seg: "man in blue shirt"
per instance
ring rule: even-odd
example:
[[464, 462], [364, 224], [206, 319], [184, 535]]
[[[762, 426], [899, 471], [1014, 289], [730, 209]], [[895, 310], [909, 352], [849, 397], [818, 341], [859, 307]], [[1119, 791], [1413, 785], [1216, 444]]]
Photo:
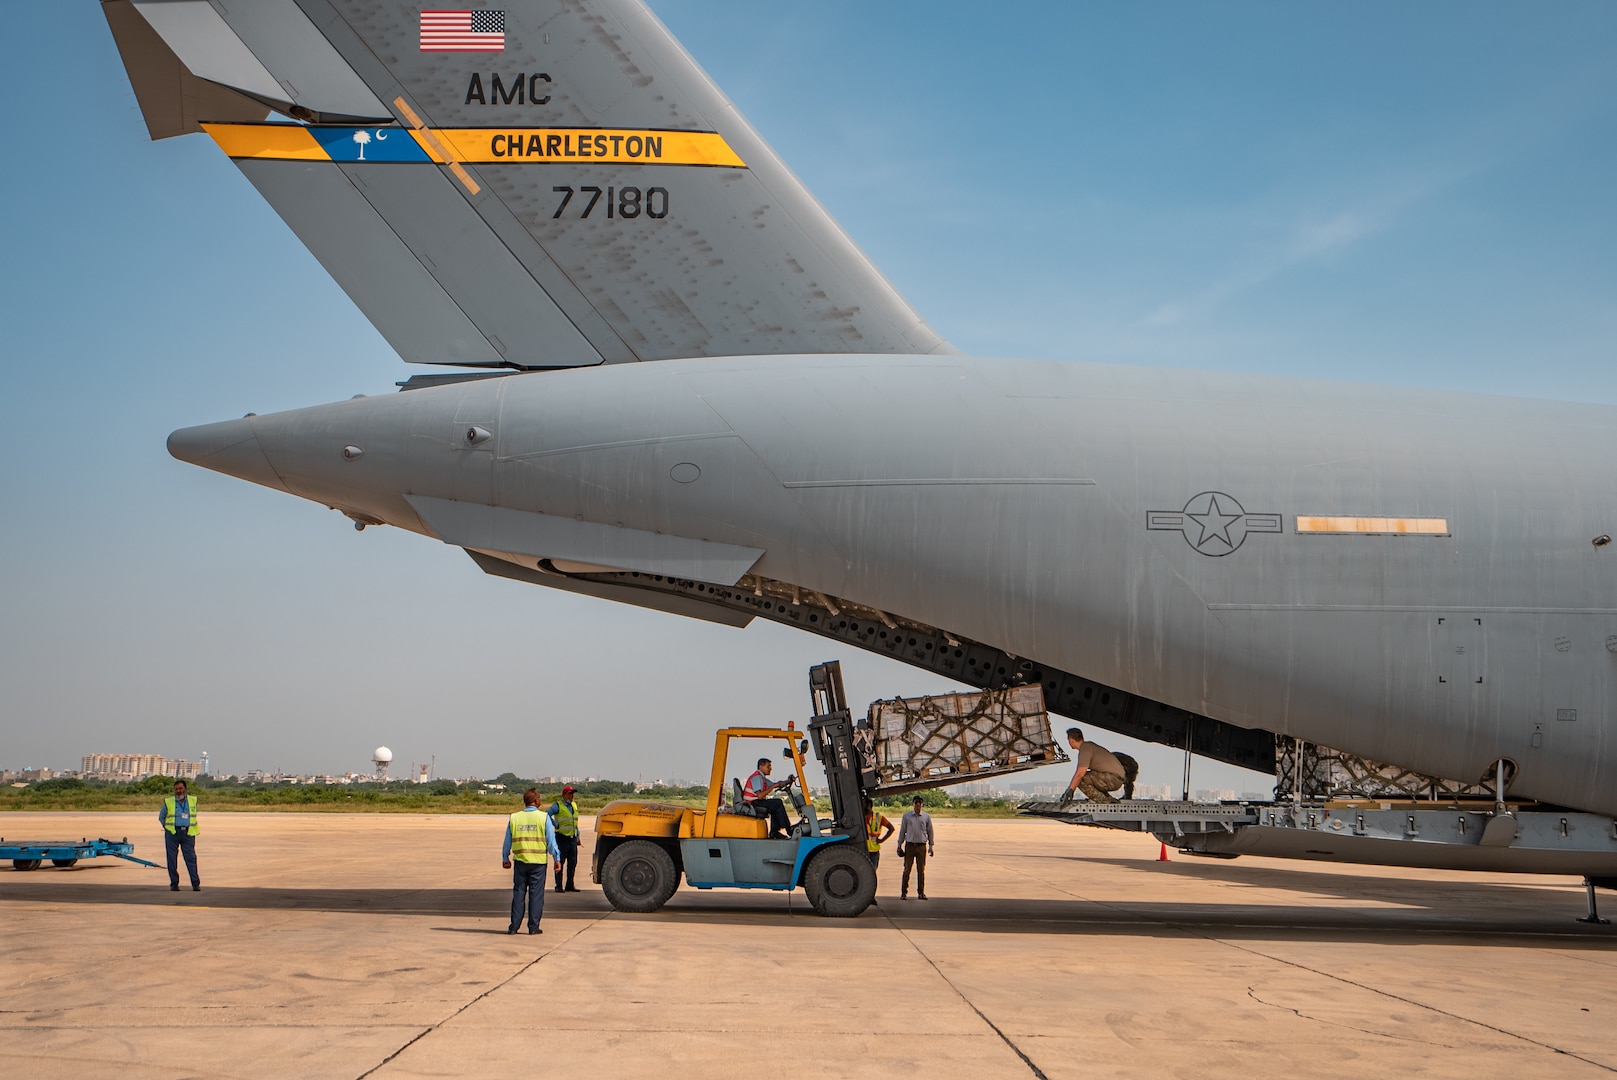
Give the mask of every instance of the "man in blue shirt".
[[532, 787], [523, 793], [524, 809], [510, 815], [504, 836], [502, 867], [513, 870], [513, 889], [508, 934], [518, 934], [526, 907], [529, 934], [541, 934], [540, 922], [545, 897], [547, 862], [559, 856], [552, 819], [539, 809], [539, 793]]
[[179, 891], [177, 856], [182, 852], [193, 890], [199, 892], [200, 886], [195, 848], [195, 838], [198, 833], [196, 799], [188, 795], [187, 783], [183, 780], [175, 780], [172, 797], [166, 798], [158, 816], [164, 827], [167, 867], [171, 891]]

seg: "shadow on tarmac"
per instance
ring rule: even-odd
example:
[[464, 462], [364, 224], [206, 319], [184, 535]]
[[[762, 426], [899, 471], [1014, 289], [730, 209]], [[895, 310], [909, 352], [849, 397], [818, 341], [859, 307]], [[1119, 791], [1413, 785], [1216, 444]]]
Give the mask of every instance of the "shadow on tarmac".
[[[1520, 905], [1524, 901], [1551, 906], [1572, 893], [1583, 896], [1581, 880], [1570, 876], [1560, 879], [1565, 884], [1549, 884], [1540, 876], [1525, 876], [1516, 884], [1481, 880], [1465, 871], [1433, 871], [1447, 875], [1443, 879], [1403, 876], [1428, 872], [1387, 866], [1388, 876], [1374, 877], [1362, 872], [1351, 874], [1335, 872], [1332, 862], [1280, 861], [1249, 857], [1226, 859], [1174, 852], [1169, 862], [1111, 857], [1084, 857], [1014, 853], [993, 856], [995, 861], [1060, 859], [1073, 862], [1107, 865], [1200, 882], [1216, 881], [1228, 885], [1310, 895], [1331, 894], [1346, 898], [1438, 908], [1461, 904], [1476, 906], [1480, 895]], [[1617, 909], [1617, 892], [1602, 891], [1598, 894]]]
[[[1205, 881], [1213, 876], [1229, 884], [1317, 896], [1323, 891], [1375, 906], [1335, 907], [1320, 903], [1226, 903], [935, 896], [925, 902], [886, 895], [860, 919], [823, 923], [850, 929], [881, 929], [893, 925], [916, 932], [1174, 937], [1201, 935], [1253, 939], [1380, 941], [1448, 937], [1496, 946], [1543, 947], [1545, 937], [1556, 937], [1565, 946], [1617, 952], [1617, 927], [1580, 924], [1575, 919], [1585, 911], [1581, 890], [1559, 887], [1353, 877], [1315, 873], [1300, 875], [1255, 866], [1247, 869], [1220, 864], [1172, 869], [1172, 862], [1161, 869]], [[8, 902], [78, 905], [132, 905], [262, 911], [269, 910], [499, 920], [498, 928], [434, 926], [444, 932], [504, 933], [509, 889], [343, 889], [204, 886], [202, 893], [171, 893], [163, 880], [142, 885], [92, 884], [65, 873], [53, 881], [42, 870], [15, 877], [0, 870], [0, 912]], [[546, 901], [546, 922], [611, 917], [716, 924], [777, 925], [815, 917], [802, 894], [711, 892], [682, 888], [663, 911], [653, 915], [614, 915], [597, 889]]]

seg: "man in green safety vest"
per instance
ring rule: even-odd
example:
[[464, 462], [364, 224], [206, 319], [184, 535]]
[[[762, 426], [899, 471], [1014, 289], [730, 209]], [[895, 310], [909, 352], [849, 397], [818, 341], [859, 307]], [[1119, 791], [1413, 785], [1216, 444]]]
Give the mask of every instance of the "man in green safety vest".
[[523, 793], [524, 809], [509, 816], [502, 852], [502, 867], [513, 870], [513, 889], [508, 934], [518, 934], [526, 908], [529, 934], [542, 934], [540, 923], [545, 895], [546, 863], [557, 856], [555, 833], [549, 815], [540, 811], [538, 790], [530, 788]]
[[[573, 798], [577, 790], [570, 785], [563, 788], [560, 799], [548, 808], [547, 813], [552, 822], [559, 852], [554, 871], [556, 892], [576, 892], [575, 878], [580, 842], [580, 834], [578, 809]], [[565, 867], [565, 891], [563, 884], [564, 863]]]
[[189, 795], [185, 780], [176, 780], [173, 789], [174, 794], [166, 798], [158, 815], [165, 831], [165, 843], [170, 891], [179, 891], [178, 861], [177, 856], [182, 853], [193, 891], [200, 891], [200, 885], [195, 848], [195, 838], [198, 832], [196, 798]]

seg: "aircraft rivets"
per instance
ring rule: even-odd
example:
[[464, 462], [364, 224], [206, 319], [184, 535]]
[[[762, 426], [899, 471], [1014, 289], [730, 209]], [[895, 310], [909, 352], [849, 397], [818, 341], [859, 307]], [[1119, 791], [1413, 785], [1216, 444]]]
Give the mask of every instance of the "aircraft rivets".
[[342, 455], [345, 460], [352, 461], [359, 460], [363, 455], [364, 451], [359, 446], [350, 444], [344, 447], [342, 451]]

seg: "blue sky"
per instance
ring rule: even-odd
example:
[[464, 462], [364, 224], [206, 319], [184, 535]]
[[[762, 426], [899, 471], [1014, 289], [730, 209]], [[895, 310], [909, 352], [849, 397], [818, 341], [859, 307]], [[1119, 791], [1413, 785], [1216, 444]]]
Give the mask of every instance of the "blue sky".
[[[966, 352], [1291, 374], [1617, 403], [1617, 8], [1608, 3], [999, 5], [663, 1], [652, 6], [918, 310]], [[377, 743], [391, 744], [401, 765], [436, 755], [440, 773], [554, 772], [699, 777], [715, 723], [801, 720], [807, 665], [840, 654], [856, 702], [943, 686], [922, 673], [769, 626], [737, 632], [484, 578], [459, 552], [391, 529], [358, 533], [325, 509], [170, 460], [163, 439], [178, 426], [374, 393], [411, 374], [226, 159], [201, 135], [150, 144], [96, 2], [63, 0], [12, 11], [13, 56], [0, 72], [11, 166], [3, 171], [4, 418], [10, 449], [0, 473], [0, 766], [69, 766], [90, 751], [210, 752], [221, 768], [360, 769]], [[1147, 750], [1147, 781], [1177, 782], [1175, 756]], [[1209, 784], [1233, 771], [1197, 766]]]

